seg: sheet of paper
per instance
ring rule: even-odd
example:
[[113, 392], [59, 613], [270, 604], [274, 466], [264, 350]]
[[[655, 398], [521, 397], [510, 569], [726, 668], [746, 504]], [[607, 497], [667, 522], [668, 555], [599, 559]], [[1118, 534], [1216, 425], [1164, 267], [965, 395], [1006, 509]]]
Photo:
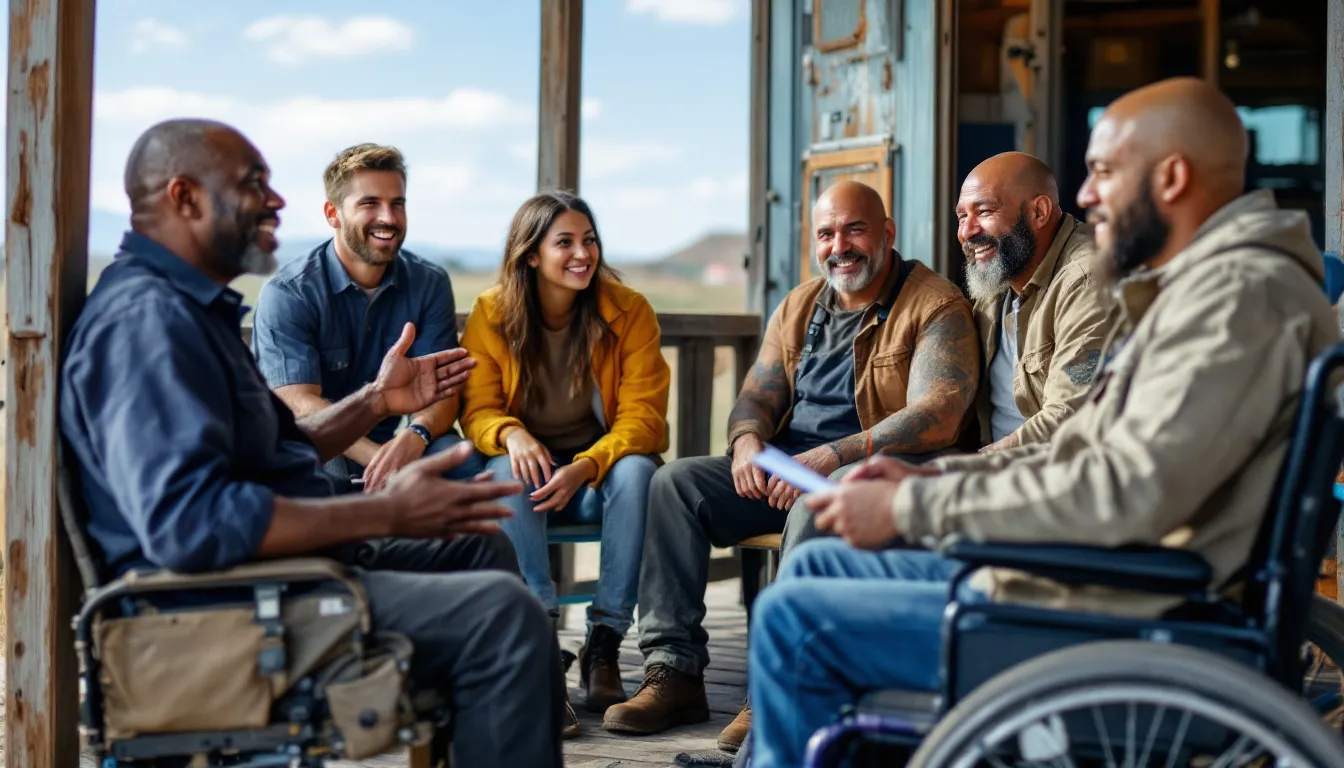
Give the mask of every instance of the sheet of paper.
[[786, 453], [772, 446], [766, 445], [762, 451], [755, 456], [752, 462], [770, 474], [779, 476], [784, 482], [807, 493], [819, 492], [835, 486], [834, 482], [797, 461]]

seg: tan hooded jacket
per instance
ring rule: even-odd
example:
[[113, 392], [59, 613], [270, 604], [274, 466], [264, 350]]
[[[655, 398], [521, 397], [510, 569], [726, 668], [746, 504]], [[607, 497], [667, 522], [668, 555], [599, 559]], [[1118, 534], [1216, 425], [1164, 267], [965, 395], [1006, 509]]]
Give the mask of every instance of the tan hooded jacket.
[[[1126, 277], [1115, 288], [1120, 316], [1087, 399], [1049, 442], [986, 455], [948, 458], [939, 462], [946, 474], [908, 479], [900, 485], [893, 508], [899, 530], [928, 546], [956, 533], [974, 540], [1115, 546], [1136, 543], [1188, 548], [1202, 555], [1213, 568], [1215, 586], [1224, 587], [1247, 560], [1288, 445], [1292, 419], [1309, 361], [1341, 337], [1338, 323], [1321, 287], [1325, 268], [1304, 213], [1278, 210], [1270, 191], [1258, 191], [1233, 200], [1205, 223], [1189, 246], [1163, 267]], [[1077, 588], [1011, 571], [985, 569], [973, 579], [993, 600], [1123, 615], [1157, 615], [1180, 600], [1097, 587]]]

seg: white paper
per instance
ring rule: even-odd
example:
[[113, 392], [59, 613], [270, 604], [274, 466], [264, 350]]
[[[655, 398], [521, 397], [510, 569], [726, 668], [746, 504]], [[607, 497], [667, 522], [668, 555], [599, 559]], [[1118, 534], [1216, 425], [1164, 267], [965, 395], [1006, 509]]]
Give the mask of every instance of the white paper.
[[772, 446], [767, 445], [753, 458], [753, 463], [770, 474], [778, 476], [784, 482], [807, 493], [813, 493], [826, 490], [834, 486], [834, 482], [797, 461], [786, 453]]

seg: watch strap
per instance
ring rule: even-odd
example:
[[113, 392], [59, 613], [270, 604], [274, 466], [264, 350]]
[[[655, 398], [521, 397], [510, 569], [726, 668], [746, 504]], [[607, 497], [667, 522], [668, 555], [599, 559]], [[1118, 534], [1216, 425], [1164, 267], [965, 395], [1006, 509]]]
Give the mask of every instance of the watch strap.
[[414, 432], [416, 434], [425, 442], [426, 447], [430, 446], [432, 442], [432, 438], [427, 428], [422, 425], [413, 423], [407, 427], [408, 431]]

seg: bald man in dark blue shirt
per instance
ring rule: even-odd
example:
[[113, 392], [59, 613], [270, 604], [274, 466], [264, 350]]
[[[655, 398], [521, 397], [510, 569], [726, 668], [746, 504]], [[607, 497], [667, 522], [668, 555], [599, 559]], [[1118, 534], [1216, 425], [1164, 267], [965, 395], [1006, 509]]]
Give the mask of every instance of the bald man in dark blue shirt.
[[133, 569], [213, 572], [254, 560], [309, 554], [331, 556], [356, 566], [370, 602], [374, 628], [399, 632], [414, 642], [412, 681], [441, 691], [453, 702], [453, 764], [561, 766], [560, 737], [564, 703], [559, 651], [545, 611], [518, 576], [512, 552], [481, 543], [500, 540], [496, 520], [509, 513], [495, 500], [522, 491], [517, 483], [449, 481], [441, 475], [470, 457], [470, 444], [408, 464], [375, 493], [342, 495], [322, 466], [388, 416], [418, 412], [454, 394], [473, 365], [461, 350], [440, 350], [409, 358], [416, 331], [409, 324], [383, 359], [375, 380], [330, 407], [299, 421], [270, 391], [240, 335], [241, 296], [227, 285], [240, 274], [271, 272], [282, 199], [269, 187], [269, 170], [257, 149], [232, 127], [207, 121], [181, 120], [157, 124], [138, 139], [127, 164], [126, 189], [132, 205], [132, 226], [114, 263], [103, 273], [68, 338], [61, 380], [60, 429], [75, 456], [89, 512], [89, 530], [112, 577]]

